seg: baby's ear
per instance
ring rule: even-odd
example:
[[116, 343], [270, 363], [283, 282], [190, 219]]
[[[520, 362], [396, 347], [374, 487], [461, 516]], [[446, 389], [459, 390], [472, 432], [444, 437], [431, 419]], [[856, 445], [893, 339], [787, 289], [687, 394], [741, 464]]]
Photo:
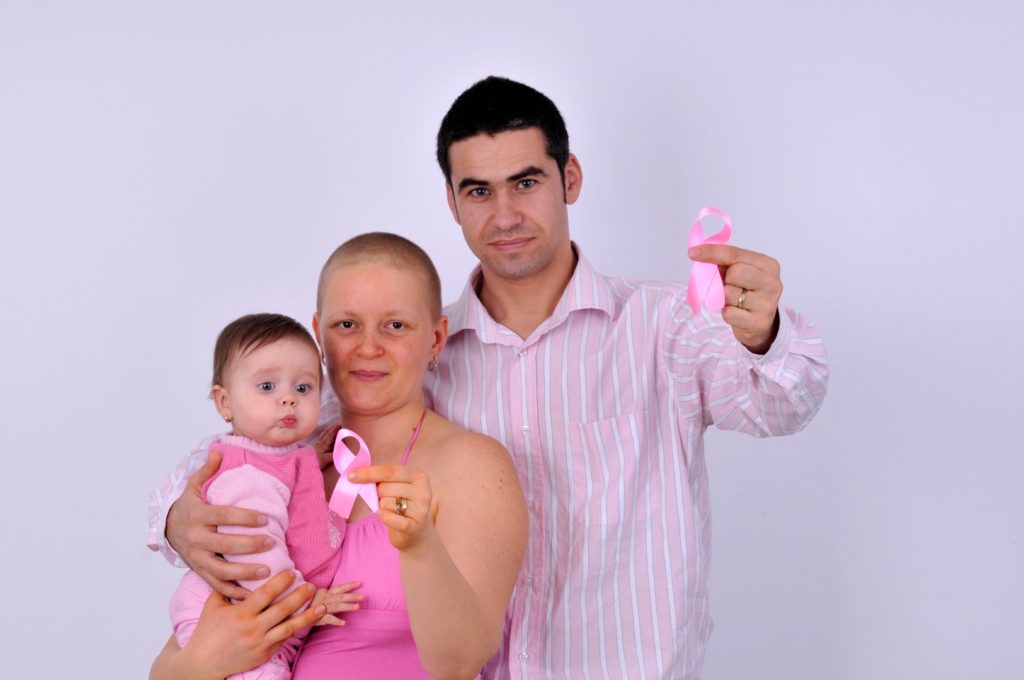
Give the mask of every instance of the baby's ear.
[[219, 384], [215, 384], [212, 388], [211, 393], [211, 397], [218, 412], [226, 422], [231, 422], [232, 418], [230, 400], [227, 390]]

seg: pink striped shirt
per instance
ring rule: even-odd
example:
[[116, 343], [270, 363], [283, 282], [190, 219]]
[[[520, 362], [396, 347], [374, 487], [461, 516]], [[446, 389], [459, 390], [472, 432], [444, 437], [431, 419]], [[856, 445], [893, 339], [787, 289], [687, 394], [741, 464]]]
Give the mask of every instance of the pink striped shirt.
[[[795, 433], [813, 417], [825, 397], [828, 373], [824, 347], [816, 328], [792, 310], [782, 309], [779, 335], [766, 356], [753, 355], [740, 345], [718, 315], [694, 315], [686, 303], [683, 285], [603, 277], [580, 254], [577, 267], [552, 316], [524, 340], [492, 319], [473, 292], [478, 268], [456, 302], [448, 307], [451, 335], [437, 370], [427, 376], [427, 401], [437, 413], [471, 430], [485, 433], [501, 441], [513, 455], [529, 507], [530, 536], [526, 557], [510, 607], [503, 646], [485, 670], [486, 678], [699, 678], [711, 625], [707, 592], [711, 531], [702, 435], [709, 425], [765, 436]], [[184, 487], [185, 477], [205, 460], [205, 448], [188, 456], [150, 498], [150, 546], [179, 562], [162, 538], [167, 509]], [[333, 395], [326, 390], [321, 422], [335, 422], [339, 413]]]
[[510, 608], [504, 645], [483, 675], [495, 678], [699, 678], [711, 625], [707, 589], [711, 539], [707, 476], [701, 435], [709, 425], [764, 436], [795, 433], [811, 419], [823, 401], [828, 380], [824, 347], [815, 327], [790, 310], [782, 310], [779, 336], [766, 356], [753, 355], [740, 345], [718, 315], [694, 315], [687, 305], [683, 285], [602, 276], [580, 255], [577, 267], [553, 314], [525, 340], [492, 319], [474, 292], [477, 269], [458, 300], [448, 308], [451, 335], [437, 371], [427, 379], [428, 400], [435, 411], [468, 429], [498, 438], [512, 453], [528, 503], [530, 537], [524, 564]]

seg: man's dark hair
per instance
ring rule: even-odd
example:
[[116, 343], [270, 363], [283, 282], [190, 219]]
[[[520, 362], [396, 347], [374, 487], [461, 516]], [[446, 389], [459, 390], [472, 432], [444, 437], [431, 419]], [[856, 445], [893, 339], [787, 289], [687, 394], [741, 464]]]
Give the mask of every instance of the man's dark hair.
[[294, 338], [308, 345], [315, 354], [319, 356], [319, 350], [312, 336], [302, 324], [290, 317], [280, 314], [260, 313], [243, 316], [227, 325], [220, 333], [215, 344], [212, 385], [223, 385], [224, 375], [233, 360], [243, 355], [284, 338]]
[[569, 154], [569, 140], [564, 120], [554, 103], [542, 93], [528, 86], [503, 77], [491, 76], [476, 83], [462, 93], [454, 102], [442, 121], [437, 137], [437, 159], [447, 182], [451, 185], [450, 146], [454, 143], [480, 134], [495, 135], [502, 132], [537, 127], [545, 137], [547, 154], [555, 161], [564, 182], [564, 170]]

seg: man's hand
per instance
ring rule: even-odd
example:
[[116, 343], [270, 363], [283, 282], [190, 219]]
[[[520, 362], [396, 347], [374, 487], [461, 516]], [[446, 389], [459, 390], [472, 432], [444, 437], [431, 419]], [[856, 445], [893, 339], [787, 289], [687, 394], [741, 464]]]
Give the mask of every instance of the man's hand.
[[721, 273], [725, 292], [725, 306], [722, 311], [722, 317], [732, 328], [736, 339], [754, 354], [763, 354], [768, 351], [778, 332], [778, 304], [783, 289], [778, 261], [766, 255], [728, 245], [705, 244], [689, 250], [690, 258], [697, 261], [717, 264]]
[[208, 505], [202, 495], [202, 486], [219, 469], [222, 454], [211, 450], [206, 464], [191, 476], [181, 496], [171, 507], [168, 513], [165, 532], [169, 543], [188, 565], [216, 591], [226, 597], [243, 601], [250, 592], [232, 581], [239, 580], [252, 580], [269, 577], [267, 566], [256, 564], [230, 563], [220, 556], [260, 553], [270, 548], [275, 544], [269, 536], [227, 534], [217, 533], [218, 525], [231, 525], [257, 527], [266, 525], [268, 519], [260, 513], [237, 507]]

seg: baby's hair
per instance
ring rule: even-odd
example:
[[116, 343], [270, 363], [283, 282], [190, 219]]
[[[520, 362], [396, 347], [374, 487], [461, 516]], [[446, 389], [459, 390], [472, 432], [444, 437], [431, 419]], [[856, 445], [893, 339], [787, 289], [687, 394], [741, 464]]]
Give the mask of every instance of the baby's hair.
[[271, 313], [261, 313], [242, 316], [229, 324], [220, 332], [215, 345], [212, 385], [223, 385], [224, 374], [232, 360], [241, 355], [285, 338], [294, 338], [305, 343], [319, 356], [319, 350], [312, 336], [304, 326], [292, 318], [284, 315]]
[[382, 261], [391, 266], [401, 269], [410, 267], [417, 270], [423, 275], [426, 286], [425, 292], [432, 316], [434, 320], [440, 319], [442, 308], [440, 279], [432, 260], [421, 247], [408, 239], [393, 233], [381, 232], [370, 232], [353, 237], [337, 248], [329, 257], [321, 270], [317, 294], [317, 311], [321, 309], [327, 280], [329, 275], [342, 266], [370, 261]]

